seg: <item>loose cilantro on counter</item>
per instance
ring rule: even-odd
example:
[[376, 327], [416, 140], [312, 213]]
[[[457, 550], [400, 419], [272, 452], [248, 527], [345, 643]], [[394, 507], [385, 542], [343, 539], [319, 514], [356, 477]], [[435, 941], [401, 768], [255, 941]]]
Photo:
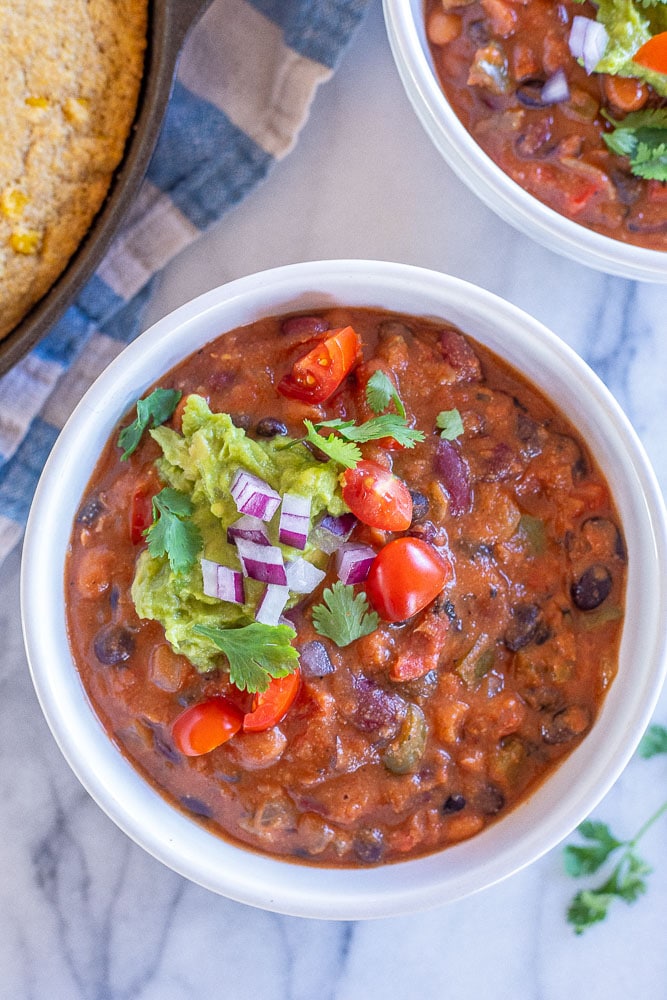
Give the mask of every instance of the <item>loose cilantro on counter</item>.
[[260, 692], [267, 690], [271, 678], [286, 677], [296, 669], [299, 657], [298, 652], [291, 644], [296, 635], [296, 630], [285, 624], [275, 626], [254, 622], [244, 626], [227, 629], [203, 625], [195, 625], [193, 631], [210, 640], [228, 658], [230, 679], [241, 691]]
[[182, 393], [178, 390], [157, 388], [144, 399], [139, 399], [136, 404], [137, 416], [133, 422], [121, 430], [118, 439], [118, 446], [125, 450], [120, 460], [126, 460], [136, 449], [145, 430], [150, 427], [156, 427], [167, 421], [172, 415], [181, 397]]
[[[637, 846], [646, 833], [667, 811], [667, 800], [644, 823], [630, 840], [615, 837], [606, 823], [589, 819], [580, 825], [579, 832], [586, 843], [579, 845], [567, 845], [564, 850], [565, 871], [571, 876], [577, 878], [594, 874], [613, 859], [611, 870], [601, 885], [579, 891], [570, 902], [567, 912], [567, 919], [578, 935], [605, 919], [613, 902], [619, 900], [632, 904], [647, 891], [646, 877], [653, 869], [637, 854]], [[638, 755], [645, 759], [667, 752], [667, 727], [652, 725], [647, 731], [638, 749]]]
[[319, 634], [331, 639], [341, 648], [374, 631], [379, 626], [379, 616], [370, 609], [364, 592], [355, 593], [354, 586], [337, 581], [323, 592], [323, 604], [316, 605], [312, 610], [313, 626]]

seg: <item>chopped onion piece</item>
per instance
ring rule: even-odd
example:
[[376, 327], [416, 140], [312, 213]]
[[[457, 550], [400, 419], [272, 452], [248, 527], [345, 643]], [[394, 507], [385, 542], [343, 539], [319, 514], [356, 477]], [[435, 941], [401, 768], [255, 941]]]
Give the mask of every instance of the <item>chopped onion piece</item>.
[[321, 570], [305, 559], [298, 557], [287, 564], [286, 569], [287, 584], [289, 588], [293, 593], [302, 594], [308, 594], [312, 592], [325, 577], [325, 572]]
[[305, 644], [300, 651], [300, 668], [303, 676], [317, 678], [333, 673], [335, 671], [335, 667], [324, 644], [316, 639]]
[[336, 552], [336, 568], [339, 579], [346, 584], [355, 584], [362, 583], [367, 577], [372, 563], [376, 556], [376, 552], [369, 546], [359, 543], [348, 543], [342, 545]]
[[294, 494], [287, 493], [283, 496], [279, 527], [279, 540], [283, 543], [299, 549], [304, 549], [307, 541], [310, 522], [311, 498]]
[[289, 597], [289, 587], [272, 584], [268, 584], [259, 602], [255, 617], [258, 622], [268, 625], [279, 625], [282, 613]]
[[591, 74], [604, 55], [609, 39], [607, 31], [603, 24], [587, 17], [578, 15], [573, 18], [572, 26], [568, 42], [570, 51], [575, 58], [582, 61], [587, 74]]
[[246, 601], [242, 574], [239, 571], [203, 558], [201, 562], [204, 595], [237, 604], [242, 604]]
[[228, 527], [227, 534], [227, 540], [231, 543], [235, 543], [238, 538], [242, 538], [260, 545], [269, 545], [270, 543], [267, 530], [263, 521], [258, 518], [248, 515], [244, 515]]
[[327, 514], [321, 519], [313, 530], [311, 540], [317, 547], [327, 554], [332, 554], [348, 539], [357, 522], [356, 517], [350, 513], [337, 516]]
[[283, 586], [287, 586], [287, 580], [281, 548], [274, 546], [260, 545], [242, 538], [237, 538], [236, 544], [244, 575], [261, 582]]
[[559, 69], [546, 81], [542, 89], [541, 96], [543, 104], [557, 104], [568, 100], [570, 96], [570, 91], [566, 75], [563, 69]]
[[236, 473], [230, 487], [230, 491], [240, 513], [249, 515], [265, 521], [269, 521], [280, 505], [281, 499], [280, 495], [261, 479], [241, 469]]

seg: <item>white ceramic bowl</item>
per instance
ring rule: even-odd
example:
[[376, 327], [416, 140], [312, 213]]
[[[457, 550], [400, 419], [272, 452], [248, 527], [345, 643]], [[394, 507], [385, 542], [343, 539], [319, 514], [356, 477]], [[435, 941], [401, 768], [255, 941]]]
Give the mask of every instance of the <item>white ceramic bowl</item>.
[[[666, 670], [667, 534], [661, 496], [641, 446], [618, 405], [590, 369], [554, 335], [529, 316], [490, 293], [438, 273], [393, 263], [339, 261], [291, 265], [235, 281], [204, 295], [164, 318], [125, 350], [98, 379], [76, 409], [56, 443], [37, 490], [27, 527], [22, 572], [22, 606], [25, 638], [34, 684], [48, 723], [69, 764], [96, 801], [131, 838], [171, 868], [198, 883], [235, 900], [294, 915], [346, 919], [393, 915], [452, 901], [494, 883], [529, 864], [568, 835], [606, 793], [630, 757], [652, 714]], [[334, 870], [270, 859], [216, 838], [170, 805], [145, 782], [108, 739], [88, 701], [71, 659], [65, 628], [63, 569], [70, 528], [98, 455], [120, 417], [158, 376], [218, 334], [268, 315], [335, 304], [375, 307], [447, 319], [518, 367], [569, 414], [576, 414], [577, 424], [614, 488], [629, 550], [627, 613], [618, 673], [598, 720], [584, 742], [524, 804], [471, 840], [425, 858], [370, 869]]]
[[506, 175], [480, 147], [457, 118], [442, 90], [435, 71], [425, 33], [423, 0], [383, 0], [388, 36], [398, 70], [407, 94], [428, 135], [451, 168], [499, 216], [541, 244], [582, 264], [622, 277], [663, 283], [667, 282], [667, 253], [629, 245], [592, 231], [545, 206]]

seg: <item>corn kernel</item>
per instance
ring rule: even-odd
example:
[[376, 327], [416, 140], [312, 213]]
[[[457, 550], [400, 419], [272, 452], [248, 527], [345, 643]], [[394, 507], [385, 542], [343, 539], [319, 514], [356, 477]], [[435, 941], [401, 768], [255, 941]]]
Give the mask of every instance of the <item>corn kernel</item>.
[[44, 97], [28, 97], [25, 101], [26, 105], [37, 108], [47, 108], [49, 104], [48, 98]]
[[10, 238], [10, 245], [12, 250], [16, 253], [26, 255], [30, 255], [34, 254], [38, 251], [41, 244], [41, 234], [35, 230], [24, 230], [13, 232]]
[[6, 188], [0, 196], [0, 209], [5, 217], [11, 220], [18, 220], [22, 214], [29, 200], [27, 196], [17, 188]]

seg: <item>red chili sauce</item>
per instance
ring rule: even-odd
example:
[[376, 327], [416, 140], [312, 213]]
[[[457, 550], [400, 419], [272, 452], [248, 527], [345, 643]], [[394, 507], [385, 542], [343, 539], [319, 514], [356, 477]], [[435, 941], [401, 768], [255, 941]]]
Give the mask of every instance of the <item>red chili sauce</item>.
[[[570, 52], [569, 41], [574, 16], [596, 17], [594, 4], [563, 0], [425, 0], [427, 36], [439, 81], [454, 112], [487, 155], [517, 184], [558, 213], [608, 237], [653, 250], [667, 250], [667, 183], [634, 174], [628, 158], [608, 149], [602, 137], [613, 130], [605, 114], [622, 123], [628, 114], [667, 108], [667, 99], [638, 79], [597, 72], [587, 73]], [[546, 81], [563, 72], [568, 90], [567, 98], [550, 104], [542, 99]]]
[[[304, 437], [304, 422], [343, 418], [359, 424], [373, 416], [364, 387], [375, 369], [389, 374], [404, 409], [406, 426], [423, 430], [424, 439], [409, 449], [387, 439], [360, 444], [366, 468], [383, 470], [400, 493], [407, 487], [410, 506], [404, 528], [371, 527], [359, 517], [351, 540], [371, 546], [381, 569], [353, 588], [379, 615], [376, 628], [342, 648], [314, 627], [313, 610], [336, 580], [335, 557], [330, 557], [323, 582], [286, 612], [301, 659], [294, 697], [283, 717], [257, 732], [244, 731], [241, 721], [252, 715], [253, 696], [231, 684], [224, 654], [213, 670], [203, 674], [170, 648], [160, 623], [138, 618], [130, 593], [136, 562], [143, 549], [141, 497], [161, 489], [153, 464], [160, 451], [147, 432], [130, 458], [121, 462], [116, 433], [107, 444], [85, 493], [72, 531], [65, 583], [70, 644], [85, 688], [112, 741], [163, 796], [220, 836], [264, 852], [323, 865], [364, 866], [426, 854], [473, 836], [526, 798], [590, 730], [617, 668], [626, 572], [625, 544], [609, 488], [573, 424], [518, 373], [449, 324], [368, 310], [337, 308], [309, 317], [269, 318], [222, 336], [165, 375], [158, 385], [205, 396], [212, 411], [229, 413], [252, 439], [268, 435]], [[288, 397], [276, 387], [294, 380], [300, 361], [333, 331], [351, 325], [363, 349], [325, 404]], [[237, 722], [232, 736], [208, 753], [184, 754], [175, 722], [188, 710], [221, 695]], [[444, 412], [460, 416], [460, 430], [443, 439], [437, 417]], [[180, 406], [168, 423], [179, 429]], [[414, 595], [428, 602], [415, 612]], [[400, 509], [389, 502], [390, 519]]]

